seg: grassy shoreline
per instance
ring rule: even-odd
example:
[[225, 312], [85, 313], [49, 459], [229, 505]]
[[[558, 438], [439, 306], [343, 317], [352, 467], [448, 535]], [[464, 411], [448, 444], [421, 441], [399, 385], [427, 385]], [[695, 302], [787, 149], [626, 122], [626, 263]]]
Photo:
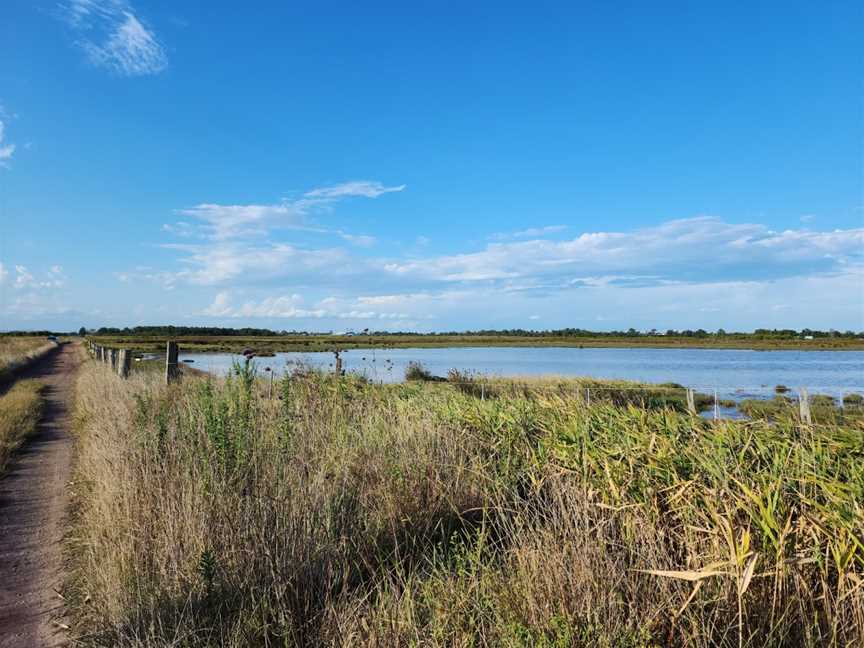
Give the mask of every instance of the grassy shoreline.
[[76, 484], [79, 500], [69, 550], [74, 572], [68, 599], [84, 646], [289, 646], [603, 646], [620, 648], [856, 645], [864, 639], [864, 547], [861, 543], [864, 497], [862, 424], [802, 426], [791, 409], [773, 422], [706, 421], [668, 407], [583, 399], [579, 394], [509, 389], [505, 380], [489, 399], [445, 383], [368, 384], [358, 379], [310, 372], [280, 381], [271, 400], [267, 382], [241, 370], [227, 379], [191, 377], [168, 388], [156, 374], [139, 373], [124, 381], [96, 362], [85, 365], [76, 387], [79, 439]]
[[[796, 350], [800, 351], [823, 350], [864, 351], [864, 339], [846, 338], [788, 339], [724, 338], [665, 337], [667, 336], [602, 338], [578, 337], [543, 337], [448, 335], [360, 336], [297, 336], [287, 335], [274, 337], [198, 336], [182, 336], [169, 338], [178, 342], [182, 350], [188, 352], [239, 352], [247, 348], [263, 353], [285, 351], [308, 352], [359, 349], [403, 348], [501, 347], [631, 348], [678, 349], [733, 349], [767, 351], [774, 350]], [[146, 352], [163, 351], [168, 338], [161, 336], [90, 336], [94, 342], [107, 346]]]

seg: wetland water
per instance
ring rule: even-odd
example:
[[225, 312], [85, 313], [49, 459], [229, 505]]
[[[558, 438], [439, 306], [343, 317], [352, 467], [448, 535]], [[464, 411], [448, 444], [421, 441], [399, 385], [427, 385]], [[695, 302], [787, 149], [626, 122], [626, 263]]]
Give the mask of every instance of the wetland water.
[[[839, 396], [849, 393], [864, 393], [864, 351], [761, 351], [714, 349], [579, 348], [566, 347], [462, 347], [456, 348], [417, 348], [348, 350], [341, 353], [343, 368], [378, 382], [401, 382], [409, 361], [417, 361], [434, 374], [444, 377], [451, 368], [496, 377], [541, 376], [584, 376], [596, 378], [632, 380], [655, 383], [674, 382], [708, 392], [716, 388], [720, 397], [736, 399], [771, 396], [775, 385], [782, 384], [794, 389], [805, 386], [811, 394], [821, 393]], [[335, 361], [332, 353], [286, 352], [254, 359], [260, 371], [269, 366], [279, 375], [302, 365], [331, 370]], [[230, 354], [212, 353], [186, 354], [181, 351], [180, 360], [192, 359], [194, 368], [223, 375], [230, 369], [232, 361], [243, 357]]]

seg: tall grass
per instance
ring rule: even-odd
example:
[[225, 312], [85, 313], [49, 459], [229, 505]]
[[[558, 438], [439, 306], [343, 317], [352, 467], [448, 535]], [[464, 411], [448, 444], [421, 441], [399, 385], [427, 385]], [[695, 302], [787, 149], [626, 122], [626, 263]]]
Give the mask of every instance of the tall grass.
[[47, 342], [44, 337], [12, 336], [0, 336], [0, 382], [4, 382], [10, 378], [13, 371], [18, 367], [43, 354], [57, 345], [52, 342]]
[[358, 645], [487, 646], [792, 646], [853, 645], [864, 641], [864, 550], [862, 543], [864, 487], [864, 427], [802, 427], [793, 420], [713, 423], [666, 408], [587, 401], [578, 393], [513, 393], [483, 400], [452, 385], [419, 383], [384, 386], [308, 373], [284, 380], [272, 401], [251, 370], [239, 367], [226, 380], [190, 379], [170, 389], [144, 373], [124, 382], [99, 365], [89, 364], [77, 381], [80, 501], [71, 546], [74, 600], [81, 640], [91, 645], [276, 646]]
[[42, 414], [44, 403], [42, 396], [44, 384], [35, 380], [24, 380], [17, 383], [6, 393], [0, 396], [0, 475], [2, 475], [13, 452], [22, 445], [24, 441], [36, 431]]

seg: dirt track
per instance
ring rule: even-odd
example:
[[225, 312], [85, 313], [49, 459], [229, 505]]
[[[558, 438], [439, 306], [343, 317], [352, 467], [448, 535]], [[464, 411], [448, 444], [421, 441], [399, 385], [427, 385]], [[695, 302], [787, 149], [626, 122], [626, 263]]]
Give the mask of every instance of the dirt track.
[[0, 478], [0, 648], [32, 646], [60, 646], [66, 643], [63, 618], [63, 602], [59, 595], [62, 583], [62, 537], [67, 508], [73, 444], [69, 428], [74, 373], [80, 362], [80, 353], [75, 346], [68, 344], [23, 373], [22, 378], [38, 378], [46, 383], [46, 412], [35, 436], [20, 449], [9, 464], [6, 476]]

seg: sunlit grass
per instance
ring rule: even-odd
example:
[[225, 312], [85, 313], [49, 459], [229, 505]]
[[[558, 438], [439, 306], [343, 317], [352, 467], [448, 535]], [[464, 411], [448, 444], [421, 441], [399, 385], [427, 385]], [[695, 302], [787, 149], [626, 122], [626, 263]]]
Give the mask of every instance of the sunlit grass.
[[4, 472], [10, 457], [37, 428], [42, 412], [44, 404], [42, 396], [44, 384], [35, 380], [25, 380], [17, 383], [7, 392], [0, 397], [0, 475]]
[[371, 385], [351, 376], [339, 379], [311, 372], [281, 381], [277, 397], [268, 400], [266, 383], [240, 367], [228, 380], [190, 378], [172, 389], [143, 373], [126, 382], [91, 363], [78, 381], [79, 477], [83, 492], [72, 545], [79, 632], [96, 645], [641, 646], [853, 646], [864, 641], [864, 517], [864, 428], [860, 423], [802, 426], [792, 411], [774, 421], [708, 421], [656, 402], [645, 408], [629, 401], [588, 399], [577, 390], [512, 388], [500, 380], [490, 396], [444, 382]]
[[11, 369], [38, 355], [46, 349], [55, 346], [43, 337], [13, 336], [0, 336], [0, 380], [6, 378]]

